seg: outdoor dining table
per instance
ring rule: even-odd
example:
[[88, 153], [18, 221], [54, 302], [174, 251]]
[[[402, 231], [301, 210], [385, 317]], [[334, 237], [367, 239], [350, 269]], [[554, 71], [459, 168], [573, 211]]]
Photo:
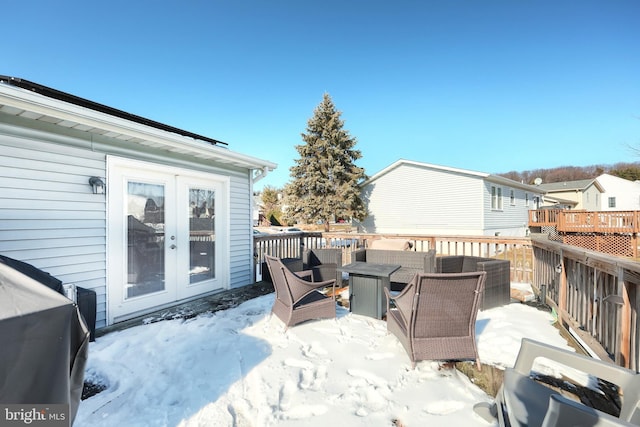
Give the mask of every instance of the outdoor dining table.
[[390, 275], [401, 267], [400, 265], [390, 264], [381, 264], [356, 261], [338, 268], [338, 271], [349, 273], [349, 306], [352, 313], [359, 314], [381, 319], [386, 312], [386, 303], [383, 288], [390, 288]]

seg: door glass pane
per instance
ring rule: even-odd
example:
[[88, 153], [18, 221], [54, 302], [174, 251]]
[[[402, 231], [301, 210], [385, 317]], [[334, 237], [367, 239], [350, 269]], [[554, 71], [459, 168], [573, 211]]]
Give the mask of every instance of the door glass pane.
[[190, 261], [190, 268], [189, 275], [191, 284], [215, 278], [215, 193], [213, 190], [196, 188], [189, 188], [189, 229], [190, 251], [189, 257]]
[[127, 225], [128, 247], [127, 262], [128, 280], [125, 298], [130, 298], [165, 290], [164, 272], [165, 268], [164, 250], [165, 213], [165, 189], [163, 185], [134, 182], [129, 182], [127, 198]]

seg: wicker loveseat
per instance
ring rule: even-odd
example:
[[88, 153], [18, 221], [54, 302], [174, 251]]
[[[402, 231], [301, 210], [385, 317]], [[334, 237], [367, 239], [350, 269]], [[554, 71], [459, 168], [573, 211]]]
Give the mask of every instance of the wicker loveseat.
[[436, 271], [439, 273], [455, 273], [479, 271], [483, 271], [487, 272], [484, 295], [480, 305], [481, 310], [488, 309], [504, 305], [510, 303], [510, 261], [472, 256], [444, 256], [436, 258]]
[[422, 252], [398, 250], [370, 249], [360, 249], [352, 253], [352, 261], [368, 262], [379, 264], [392, 264], [401, 265], [400, 269], [391, 274], [390, 279], [390, 284], [391, 290], [402, 290], [412, 279], [416, 273], [431, 273], [435, 272], [435, 250], [430, 250], [427, 252]]

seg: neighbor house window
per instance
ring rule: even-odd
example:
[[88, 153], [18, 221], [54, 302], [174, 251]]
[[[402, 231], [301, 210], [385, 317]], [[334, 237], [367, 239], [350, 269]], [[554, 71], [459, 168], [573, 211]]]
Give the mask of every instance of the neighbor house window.
[[615, 197], [609, 197], [608, 200], [608, 207], [611, 208], [615, 208], [616, 206], [616, 201]]
[[491, 188], [491, 196], [492, 194], [491, 203], [491, 208], [495, 210], [501, 210], [502, 208], [502, 188], [493, 186]]
[[511, 189], [510, 192], [510, 203], [512, 206], [515, 205], [515, 193], [513, 189]]
[[525, 193], [525, 206], [529, 206], [530, 202], [529, 198], [529, 194], [527, 193]]

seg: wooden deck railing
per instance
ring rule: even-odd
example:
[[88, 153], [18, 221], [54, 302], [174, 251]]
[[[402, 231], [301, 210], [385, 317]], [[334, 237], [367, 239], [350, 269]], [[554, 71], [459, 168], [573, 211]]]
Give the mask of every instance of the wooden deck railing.
[[529, 211], [529, 227], [540, 227], [543, 232], [554, 236], [555, 241], [560, 239], [563, 243], [581, 247], [587, 249], [630, 258], [638, 258], [638, 240], [640, 228], [640, 211], [585, 211], [563, 210], [542, 210]]
[[585, 211], [565, 210], [542, 209], [529, 211], [529, 226], [555, 226], [558, 232], [606, 233], [636, 233], [640, 232], [640, 211]]
[[640, 367], [640, 263], [614, 256], [552, 241], [546, 238], [510, 238], [506, 237], [391, 235], [341, 233], [304, 233], [261, 236], [254, 238], [254, 246], [258, 279], [265, 254], [290, 258], [300, 258], [304, 247], [341, 247], [343, 251], [343, 263], [350, 263], [352, 251], [359, 247], [367, 247], [370, 241], [379, 238], [401, 238], [412, 242], [414, 250], [421, 251], [436, 249], [437, 256], [462, 254], [492, 257], [511, 260], [511, 281], [529, 283], [537, 290], [544, 290], [546, 302], [556, 309], [561, 324], [570, 331], [599, 357], [636, 370]]
[[532, 241], [535, 261], [533, 286], [538, 289], [544, 289], [547, 302], [555, 307], [564, 326], [593, 349], [598, 357], [612, 360], [618, 365], [628, 367], [637, 371], [640, 367], [640, 327], [638, 314], [640, 310], [640, 263], [622, 258], [548, 240], [534, 238]]
[[559, 216], [562, 210], [556, 209], [542, 209], [538, 210], [529, 210], [529, 226], [532, 227], [553, 226], [557, 226]]
[[307, 232], [303, 233], [278, 234], [254, 237], [254, 253], [256, 265], [256, 281], [260, 278], [265, 254], [286, 258], [301, 258], [304, 248], [337, 247], [343, 249], [343, 263], [351, 263], [351, 253], [358, 248], [366, 248], [372, 240], [384, 238], [391, 239], [401, 239], [409, 241], [415, 251], [427, 251], [435, 248], [437, 255], [470, 255], [502, 259], [507, 259], [511, 261], [511, 276], [513, 281], [528, 282], [533, 281], [533, 262], [530, 238], [519, 238], [484, 236], [435, 236], [388, 234], [333, 233]]

